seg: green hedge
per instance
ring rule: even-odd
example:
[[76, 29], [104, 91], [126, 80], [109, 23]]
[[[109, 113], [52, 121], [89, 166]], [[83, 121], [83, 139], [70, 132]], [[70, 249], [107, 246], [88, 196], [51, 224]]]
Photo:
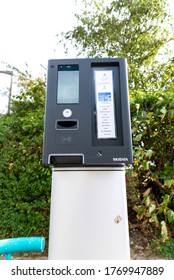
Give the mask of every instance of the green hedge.
[[131, 109], [132, 129], [133, 139], [134, 161], [132, 177], [137, 178], [136, 186], [139, 190], [138, 194], [139, 198], [138, 202], [134, 209], [137, 213], [140, 221], [150, 224], [160, 231], [163, 241], [174, 235], [174, 164], [174, 105], [173, 92], [170, 91], [166, 92], [150, 92], [152, 93], [136, 92], [131, 99]]
[[11, 115], [1, 115], [0, 120], [0, 206], [0, 239], [9, 237], [13, 237], [35, 235], [41, 235], [48, 236], [49, 215], [50, 203], [51, 169], [43, 166], [41, 162], [42, 158], [43, 124], [45, 88], [43, 83], [40, 79], [33, 81], [28, 80], [27, 89], [23, 89], [17, 99], [13, 101], [12, 110]]

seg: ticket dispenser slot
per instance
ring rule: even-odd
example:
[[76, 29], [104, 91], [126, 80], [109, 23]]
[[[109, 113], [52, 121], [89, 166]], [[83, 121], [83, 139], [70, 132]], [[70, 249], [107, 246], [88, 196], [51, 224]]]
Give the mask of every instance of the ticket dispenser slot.
[[71, 130], [78, 129], [78, 121], [76, 120], [57, 120], [56, 123], [56, 129], [61, 130], [66, 130], [64, 129], [69, 130], [67, 129]]
[[63, 154], [65, 155], [51, 155], [50, 158], [50, 164], [54, 165], [52, 166], [57, 166], [61, 167], [62, 166], [64, 167], [73, 166], [71, 165], [76, 166], [83, 165], [84, 161], [83, 155], [69, 155]]

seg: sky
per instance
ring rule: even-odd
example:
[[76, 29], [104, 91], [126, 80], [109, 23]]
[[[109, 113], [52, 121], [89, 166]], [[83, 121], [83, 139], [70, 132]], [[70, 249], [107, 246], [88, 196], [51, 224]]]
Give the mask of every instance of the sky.
[[[47, 67], [48, 59], [57, 58], [64, 58], [66, 57], [64, 53], [63, 46], [57, 46], [57, 39], [56, 34], [70, 30], [75, 22], [74, 14], [78, 9], [78, 8], [74, 0], [0, 0], [0, 71], [5, 70], [5, 66], [1, 63], [2, 61], [12, 65], [22, 71], [26, 70], [26, 63], [34, 76], [38, 76], [43, 73], [43, 69]], [[0, 73], [0, 112], [2, 112], [7, 105], [8, 99], [3, 93], [10, 84], [10, 76], [5, 74]], [[76, 55], [75, 51], [70, 51], [68, 57], [75, 57]]]
[[[61, 32], [70, 30], [75, 23], [74, 13], [79, 9], [81, 0], [77, 0], [78, 5], [75, 4], [76, 0], [0, 0], [0, 71], [5, 70], [1, 62], [2, 61], [6, 62], [22, 71], [26, 69], [25, 63], [27, 63], [33, 75], [38, 76], [43, 69], [41, 63], [46, 69], [47, 65], [48, 59], [57, 58], [76, 57], [76, 52], [71, 49], [67, 57], [65, 55], [62, 46], [57, 47], [57, 39], [56, 34]], [[9, 87], [10, 79], [10, 75], [0, 74], [0, 92], [2, 92], [2, 88]], [[0, 113], [5, 102], [7, 102], [7, 98], [0, 93]], [[172, 3], [171, 9], [174, 10], [174, 0], [167, 0]]]
[[56, 34], [62, 31], [70, 29], [73, 23], [75, 8], [76, 8], [74, 0], [32, 0], [0, 0], [0, 59], [17, 67], [22, 67], [27, 62], [34, 72], [38, 70], [37, 68], [41, 63], [45, 66], [47, 64], [47, 60], [55, 56], [63, 55], [63, 53], [54, 52], [57, 42]]

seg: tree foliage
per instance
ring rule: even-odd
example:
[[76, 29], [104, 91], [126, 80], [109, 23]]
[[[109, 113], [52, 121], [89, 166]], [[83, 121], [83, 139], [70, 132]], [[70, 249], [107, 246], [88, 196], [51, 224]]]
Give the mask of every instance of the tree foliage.
[[99, 0], [83, 0], [84, 5], [80, 14], [76, 14], [77, 24], [72, 30], [61, 34], [62, 36], [61, 42], [64, 41], [66, 46], [68, 40], [77, 49], [79, 53], [89, 57], [126, 57], [129, 65], [129, 79], [130, 85], [138, 88], [143, 86], [142, 81], [143, 77], [142, 72], [153, 60], [165, 45], [169, 47], [168, 43], [173, 39], [173, 21], [171, 20], [165, 0], [113, 0], [109, 1]]
[[1, 115], [0, 120], [0, 193], [0, 228], [1, 238], [34, 235], [43, 235], [47, 237], [48, 233], [49, 211], [50, 189], [51, 184], [50, 179], [50, 169], [43, 166], [41, 162], [42, 154], [43, 124], [45, 92], [45, 86], [42, 78], [34, 79], [26, 73], [20, 73], [19, 80], [21, 89], [19, 95], [13, 100], [11, 108], [11, 114]]

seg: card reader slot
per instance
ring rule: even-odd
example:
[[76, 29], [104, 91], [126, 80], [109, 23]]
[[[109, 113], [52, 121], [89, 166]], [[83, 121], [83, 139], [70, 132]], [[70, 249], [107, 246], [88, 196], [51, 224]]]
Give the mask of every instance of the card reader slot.
[[78, 129], [78, 121], [76, 120], [57, 120], [56, 123], [56, 129], [60, 130], [69, 129]]

